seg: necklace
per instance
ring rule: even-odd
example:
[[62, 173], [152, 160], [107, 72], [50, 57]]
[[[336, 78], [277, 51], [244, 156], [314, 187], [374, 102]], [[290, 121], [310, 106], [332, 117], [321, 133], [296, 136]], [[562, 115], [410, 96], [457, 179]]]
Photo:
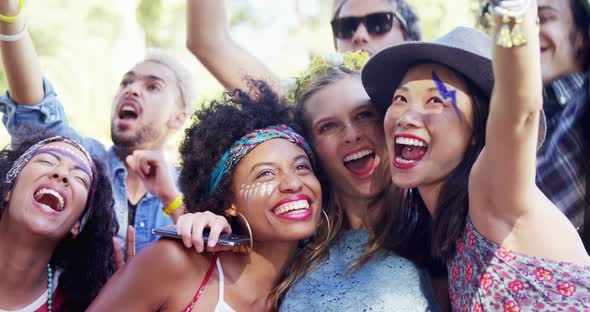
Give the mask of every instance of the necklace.
[[48, 264], [47, 267], [47, 273], [48, 277], [47, 279], [48, 291], [47, 298], [48, 310], [50, 312], [52, 312], [52, 305], [53, 285], [53, 273], [50, 264]]

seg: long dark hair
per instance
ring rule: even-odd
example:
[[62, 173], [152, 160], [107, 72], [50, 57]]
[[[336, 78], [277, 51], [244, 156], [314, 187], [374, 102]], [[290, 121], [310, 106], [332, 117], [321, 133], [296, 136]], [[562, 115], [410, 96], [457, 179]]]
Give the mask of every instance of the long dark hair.
[[464, 79], [473, 103], [473, 133], [472, 142], [468, 147], [459, 165], [448, 175], [437, 200], [437, 207], [435, 215], [431, 216], [417, 190], [413, 189], [406, 190], [406, 197], [401, 205], [393, 205], [395, 222], [391, 229], [393, 233], [389, 246], [401, 255], [410, 259], [420, 266], [435, 267], [435, 271], [440, 270], [440, 266], [452, 258], [455, 253], [455, 243], [463, 233], [466, 222], [469, 204], [468, 195], [468, 180], [472, 167], [485, 144], [485, 137], [486, 123], [489, 111], [489, 98], [468, 79]]
[[581, 0], [570, 0], [569, 4], [572, 14], [572, 20], [574, 28], [570, 35], [570, 39], [572, 46], [575, 42], [576, 38], [579, 33], [582, 37], [582, 45], [581, 50], [577, 51], [576, 58], [582, 62], [583, 69], [586, 70], [590, 65], [590, 12], [584, 8]]
[[[82, 230], [76, 238], [69, 236], [63, 239], [57, 246], [52, 255], [50, 263], [62, 272], [59, 278], [58, 290], [64, 297], [64, 301], [61, 307], [61, 311], [84, 311], [98, 294], [100, 290], [114, 271], [113, 254], [113, 243], [112, 238], [116, 235], [118, 228], [113, 208], [112, 192], [110, 183], [104, 172], [104, 168], [100, 162], [94, 160], [97, 171], [97, 176], [94, 183], [95, 193], [86, 204], [86, 207], [92, 206], [87, 222]], [[16, 160], [30, 147], [45, 137], [36, 137], [20, 144], [12, 149], [7, 148], [0, 151], [0, 181], [4, 181], [5, 177]], [[3, 199], [12, 186], [5, 183], [0, 183], [0, 195]], [[4, 205], [0, 205], [0, 219], [4, 210]]]

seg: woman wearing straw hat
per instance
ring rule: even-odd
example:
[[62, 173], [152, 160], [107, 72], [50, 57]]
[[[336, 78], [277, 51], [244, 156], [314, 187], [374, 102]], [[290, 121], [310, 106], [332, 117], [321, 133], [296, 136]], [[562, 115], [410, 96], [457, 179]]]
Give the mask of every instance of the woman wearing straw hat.
[[454, 310], [487, 311], [554, 311], [567, 308], [578, 311], [590, 308], [590, 259], [570, 222], [541, 192], [534, 183], [536, 150], [544, 135], [538, 40], [535, 23], [536, 1], [515, 0], [511, 1], [493, 1], [495, 16], [495, 45], [485, 35], [472, 29], [458, 28], [433, 42], [425, 43], [408, 43], [386, 49], [375, 55], [362, 71], [363, 84], [373, 101], [387, 111], [384, 124], [387, 145], [392, 161], [392, 179], [395, 184], [408, 190], [408, 196], [402, 210], [398, 211], [397, 241], [393, 242], [396, 247], [421, 246], [422, 257], [432, 252], [447, 262], [451, 300]]

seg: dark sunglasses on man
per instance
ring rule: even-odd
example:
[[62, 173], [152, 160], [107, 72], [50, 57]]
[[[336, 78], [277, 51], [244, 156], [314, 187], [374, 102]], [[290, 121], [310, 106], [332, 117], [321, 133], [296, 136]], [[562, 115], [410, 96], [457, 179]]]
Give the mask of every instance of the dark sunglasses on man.
[[372, 35], [380, 35], [389, 32], [393, 26], [394, 18], [398, 20], [403, 30], [406, 29], [406, 22], [402, 16], [397, 12], [378, 12], [360, 17], [356, 17], [350, 16], [348, 17], [334, 18], [331, 22], [334, 37], [341, 39], [349, 39], [353, 37], [360, 24], [363, 23], [368, 33]]

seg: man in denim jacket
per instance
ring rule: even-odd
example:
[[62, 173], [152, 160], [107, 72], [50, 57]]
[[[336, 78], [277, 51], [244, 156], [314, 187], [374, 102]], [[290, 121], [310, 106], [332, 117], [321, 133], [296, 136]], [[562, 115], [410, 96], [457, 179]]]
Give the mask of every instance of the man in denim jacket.
[[[170, 224], [184, 211], [182, 206], [167, 217], [162, 210], [169, 205], [177, 206], [180, 193], [176, 186], [177, 171], [165, 164], [163, 156], [164, 145], [170, 135], [182, 127], [186, 119], [191, 103], [190, 77], [172, 57], [160, 51], [154, 51], [123, 76], [112, 105], [111, 135], [114, 145], [108, 149], [92, 138], [82, 137], [69, 126], [66, 114], [50, 82], [43, 78], [34, 46], [26, 30], [24, 19], [19, 16], [12, 24], [0, 20], [0, 34], [9, 38], [0, 42], [3, 63], [9, 85], [9, 91], [0, 98], [0, 110], [3, 114], [3, 122], [15, 143], [23, 139], [33, 129], [47, 130], [75, 138], [85, 146], [95, 158], [104, 161], [112, 185], [116, 214], [119, 225], [119, 238], [125, 242], [128, 224], [135, 225], [135, 250], [140, 250], [158, 237], [151, 234], [152, 228]], [[0, 3], [0, 14], [7, 16], [17, 16], [19, 1], [13, 0]]]

